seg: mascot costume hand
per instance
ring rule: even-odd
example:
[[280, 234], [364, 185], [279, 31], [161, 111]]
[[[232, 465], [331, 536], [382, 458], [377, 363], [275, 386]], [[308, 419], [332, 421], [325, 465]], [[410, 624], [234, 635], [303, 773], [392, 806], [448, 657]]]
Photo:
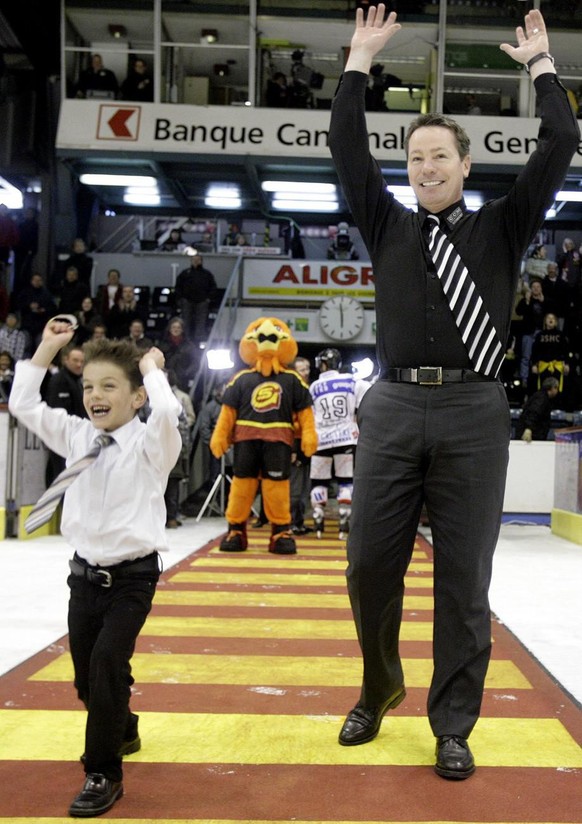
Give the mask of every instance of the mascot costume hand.
[[244, 551], [247, 546], [246, 523], [251, 511], [260, 480], [264, 509], [272, 527], [269, 551], [278, 554], [291, 554], [296, 552], [295, 540], [291, 532], [290, 491], [291, 452], [296, 435], [295, 422], [300, 430], [302, 451], [309, 457], [317, 450], [317, 438], [309, 388], [294, 370], [286, 368], [297, 356], [297, 345], [287, 325], [279, 319], [261, 317], [248, 326], [239, 345], [240, 357], [250, 368], [237, 373], [225, 389], [221, 411], [210, 442], [210, 449], [217, 459], [234, 443], [233, 477], [226, 514], [230, 531], [220, 544], [221, 551]]

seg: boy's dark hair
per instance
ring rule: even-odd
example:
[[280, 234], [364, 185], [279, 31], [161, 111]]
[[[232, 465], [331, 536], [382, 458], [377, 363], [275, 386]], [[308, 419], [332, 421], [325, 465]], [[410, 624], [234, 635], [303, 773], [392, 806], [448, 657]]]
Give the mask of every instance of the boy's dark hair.
[[88, 341], [82, 346], [85, 358], [84, 366], [91, 362], [108, 362], [114, 364], [122, 370], [130, 382], [133, 391], [143, 385], [143, 377], [139, 368], [139, 362], [143, 354], [133, 342], [125, 340], [100, 339], [95, 341]]
[[456, 142], [458, 151], [461, 159], [464, 159], [470, 152], [470, 140], [466, 132], [457, 121], [447, 115], [436, 113], [420, 114], [409, 125], [404, 141], [404, 145], [406, 156], [408, 156], [409, 143], [411, 135], [420, 127], [429, 126], [437, 126], [447, 128], [452, 132]]

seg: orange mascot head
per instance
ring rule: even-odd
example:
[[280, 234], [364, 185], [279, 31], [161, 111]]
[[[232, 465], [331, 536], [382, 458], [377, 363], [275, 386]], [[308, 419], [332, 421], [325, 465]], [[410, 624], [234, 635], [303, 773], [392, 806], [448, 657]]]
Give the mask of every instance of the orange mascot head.
[[283, 321], [273, 317], [261, 317], [249, 325], [244, 333], [239, 346], [239, 353], [243, 361], [265, 377], [269, 377], [273, 372], [280, 373], [282, 369], [293, 361], [297, 354], [298, 348], [289, 328]]

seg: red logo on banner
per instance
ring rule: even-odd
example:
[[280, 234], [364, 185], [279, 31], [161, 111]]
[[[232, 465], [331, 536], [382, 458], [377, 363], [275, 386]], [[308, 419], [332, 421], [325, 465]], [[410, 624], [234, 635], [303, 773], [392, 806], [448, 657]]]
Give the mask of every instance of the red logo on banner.
[[134, 141], [138, 140], [141, 110], [141, 106], [118, 106], [110, 104], [100, 104], [99, 117], [97, 135], [97, 139], [102, 140], [125, 140]]

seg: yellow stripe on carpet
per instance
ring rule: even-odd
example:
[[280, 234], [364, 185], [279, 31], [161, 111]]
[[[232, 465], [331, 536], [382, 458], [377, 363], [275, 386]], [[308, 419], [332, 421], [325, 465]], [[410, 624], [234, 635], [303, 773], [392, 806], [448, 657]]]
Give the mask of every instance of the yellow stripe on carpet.
[[[270, 819], [266, 820], [250, 819], [204, 819], [190, 818], [186, 819], [138, 818], [117, 818], [110, 815], [105, 820], [111, 824], [289, 824], [290, 819], [280, 820]], [[534, 824], [530, 821], [522, 822], [516, 820], [508, 821], [485, 821], [473, 822], [468, 819], [461, 822], [451, 820], [441, 821], [432, 818], [430, 824]], [[71, 817], [34, 817], [34, 824], [71, 824]], [[31, 818], [0, 817], [0, 824], [31, 824]], [[378, 824], [378, 821], [350, 820], [342, 820], [335, 818], [332, 824]], [[293, 818], [293, 824], [330, 824], [330, 820], [301, 820]], [[427, 821], [398, 821], [391, 820], [390, 824], [427, 824]], [[572, 824], [572, 822], [544, 822], [544, 824]]]
[[[165, 589], [159, 586], [154, 599], [155, 605], [190, 606], [254, 607], [298, 608], [350, 609], [348, 594], [334, 594], [330, 593], [320, 594], [303, 593], [211, 591]], [[404, 610], [423, 611], [433, 609], [433, 596], [411, 595], [404, 598]]]
[[[320, 557], [336, 557], [340, 555], [346, 556], [345, 546], [338, 546], [336, 541], [328, 543], [335, 545], [336, 549], [320, 548], [311, 543], [304, 543], [299, 539], [297, 540], [298, 554], [301, 556], [306, 555]], [[266, 539], [258, 543], [253, 537], [248, 549], [243, 557], [267, 557], [274, 558], [273, 554], [266, 551], [269, 541]], [[226, 553], [217, 547], [213, 547], [207, 554], [213, 557], [217, 556], [223, 558], [236, 556], [241, 558], [241, 554]], [[428, 554], [424, 551], [416, 550], [412, 552], [411, 560], [427, 560]], [[256, 551], [259, 543], [259, 551]]]
[[[290, 570], [300, 569], [304, 570], [317, 569], [336, 570], [344, 572], [346, 568], [346, 561], [301, 559], [297, 558], [284, 567]], [[246, 556], [237, 558], [234, 564], [237, 568], [270, 569], [275, 566], [281, 566], [281, 560], [271, 554], [267, 557], [252, 557]], [[212, 568], [218, 566], [223, 567], [229, 563], [230, 559], [211, 557], [207, 558], [195, 558], [189, 566], [199, 569], [207, 567]], [[432, 572], [433, 563], [412, 562], [408, 568], [409, 572]]]
[[[140, 713], [140, 732], [143, 742], [142, 750], [131, 757], [133, 763], [212, 763], [322, 765], [431, 765], [434, 761], [434, 740], [426, 718], [391, 715], [385, 720], [378, 738], [364, 747], [341, 747], [336, 743], [343, 716], [318, 716], [194, 713]], [[480, 767], [546, 767], [567, 769], [582, 768], [582, 750], [558, 719], [541, 719], [481, 718], [471, 737], [472, 748]], [[80, 744], [83, 740], [86, 714], [81, 711], [33, 710], [0, 710], [0, 760], [39, 761], [78, 761]]]
[[[312, 574], [273, 573], [201, 572], [197, 571], [193, 572], [183, 571], [170, 576], [168, 581], [173, 584], [196, 583], [209, 583], [218, 585], [233, 584], [247, 584], [267, 586], [314, 586], [319, 587], [330, 586], [346, 588], [345, 576], [341, 574], [333, 575], [328, 575], [316, 573]], [[433, 577], [406, 576], [405, 585], [411, 588], [433, 588]]]
[[[281, 686], [357, 687], [361, 685], [362, 666], [360, 658], [323, 656], [306, 657], [298, 656], [245, 656], [174, 653], [170, 654], [136, 653], [132, 659], [132, 671], [137, 683], [186, 684], [215, 684]], [[485, 688], [500, 690], [529, 690], [532, 686], [512, 661], [495, 660], [490, 662], [485, 684]], [[74, 679], [72, 664], [68, 651], [29, 677], [29, 681], [70, 682]], [[432, 679], [433, 664], [431, 659], [403, 659], [405, 682], [409, 688], [428, 688]]]

